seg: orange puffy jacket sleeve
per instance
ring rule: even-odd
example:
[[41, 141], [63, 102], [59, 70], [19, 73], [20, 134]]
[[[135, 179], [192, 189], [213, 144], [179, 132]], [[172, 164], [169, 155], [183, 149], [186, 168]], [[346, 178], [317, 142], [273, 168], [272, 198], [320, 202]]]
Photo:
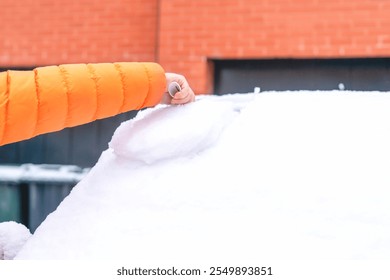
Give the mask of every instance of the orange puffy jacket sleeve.
[[31, 138], [37, 135], [50, 132], [58, 131], [66, 127], [72, 127], [115, 115], [124, 112], [154, 106], [159, 103], [166, 88], [165, 72], [159, 64], [153, 63], [126, 62], [118, 63], [70, 64], [55, 66], [40, 67], [30, 71], [8, 71], [0, 73], [0, 145], [11, 143]]

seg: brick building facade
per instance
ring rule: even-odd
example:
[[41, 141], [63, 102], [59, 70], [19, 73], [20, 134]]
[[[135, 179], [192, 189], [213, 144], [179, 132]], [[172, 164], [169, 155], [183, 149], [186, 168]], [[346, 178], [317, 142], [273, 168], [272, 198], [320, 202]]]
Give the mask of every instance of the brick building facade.
[[167, 71], [181, 73], [186, 76], [197, 93], [211, 93], [213, 89], [213, 61], [224, 59], [322, 58], [355, 58], [390, 57], [390, 0], [330, 0], [326, 1], [310, 0], [123, 0], [106, 1], [94, 0], [26, 0], [22, 1], [0, 0], [1, 5], [0, 14], [2, 21], [0, 48], [0, 68], [29, 68], [50, 64], [90, 62], [137, 61], [158, 61]]

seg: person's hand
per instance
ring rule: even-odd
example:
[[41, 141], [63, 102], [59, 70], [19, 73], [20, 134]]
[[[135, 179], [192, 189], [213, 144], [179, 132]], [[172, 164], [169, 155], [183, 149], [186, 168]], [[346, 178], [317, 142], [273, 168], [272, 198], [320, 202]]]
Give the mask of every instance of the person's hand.
[[[189, 103], [195, 101], [195, 95], [193, 91], [190, 87], [187, 81], [183, 75], [181, 75], [173, 73], [166, 73], [166, 91], [163, 98], [162, 103], [169, 104], [184, 104]], [[168, 91], [169, 84], [173, 82], [177, 82], [180, 85], [181, 91], [177, 92], [172, 98], [169, 94]]]

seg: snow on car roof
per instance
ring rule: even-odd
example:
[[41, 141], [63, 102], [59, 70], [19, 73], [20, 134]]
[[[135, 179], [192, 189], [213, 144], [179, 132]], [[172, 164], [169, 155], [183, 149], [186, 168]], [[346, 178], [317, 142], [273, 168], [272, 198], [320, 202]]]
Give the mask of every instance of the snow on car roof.
[[381, 92], [314, 91], [297, 91], [293, 92], [270, 92], [199, 97], [196, 102], [182, 106], [160, 106], [140, 112], [136, 118], [121, 124], [113, 136], [108, 148], [88, 174], [52, 214], [41, 224], [16, 257], [16, 259], [143, 259], [235, 259], [288, 258], [303, 259], [356, 258], [369, 259], [390, 257], [390, 205], [388, 201], [390, 193], [390, 144], [390, 94]]

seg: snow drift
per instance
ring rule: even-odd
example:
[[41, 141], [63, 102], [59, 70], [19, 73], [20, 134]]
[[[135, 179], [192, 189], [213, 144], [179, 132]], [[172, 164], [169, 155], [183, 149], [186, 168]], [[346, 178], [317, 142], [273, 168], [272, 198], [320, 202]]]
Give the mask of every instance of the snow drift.
[[15, 259], [180, 259], [184, 260], [199, 259], [363, 259], [390, 258], [390, 175], [390, 93], [372, 92], [316, 92], [300, 91], [199, 97], [195, 103], [182, 106], [160, 106], [140, 112], [136, 118], [122, 124], [116, 131], [108, 148], [90, 172], [61, 204], [40, 226], [17, 255]]
[[0, 260], [12, 260], [30, 237], [31, 235], [30, 231], [22, 224], [11, 221], [5, 222], [0, 223]]

